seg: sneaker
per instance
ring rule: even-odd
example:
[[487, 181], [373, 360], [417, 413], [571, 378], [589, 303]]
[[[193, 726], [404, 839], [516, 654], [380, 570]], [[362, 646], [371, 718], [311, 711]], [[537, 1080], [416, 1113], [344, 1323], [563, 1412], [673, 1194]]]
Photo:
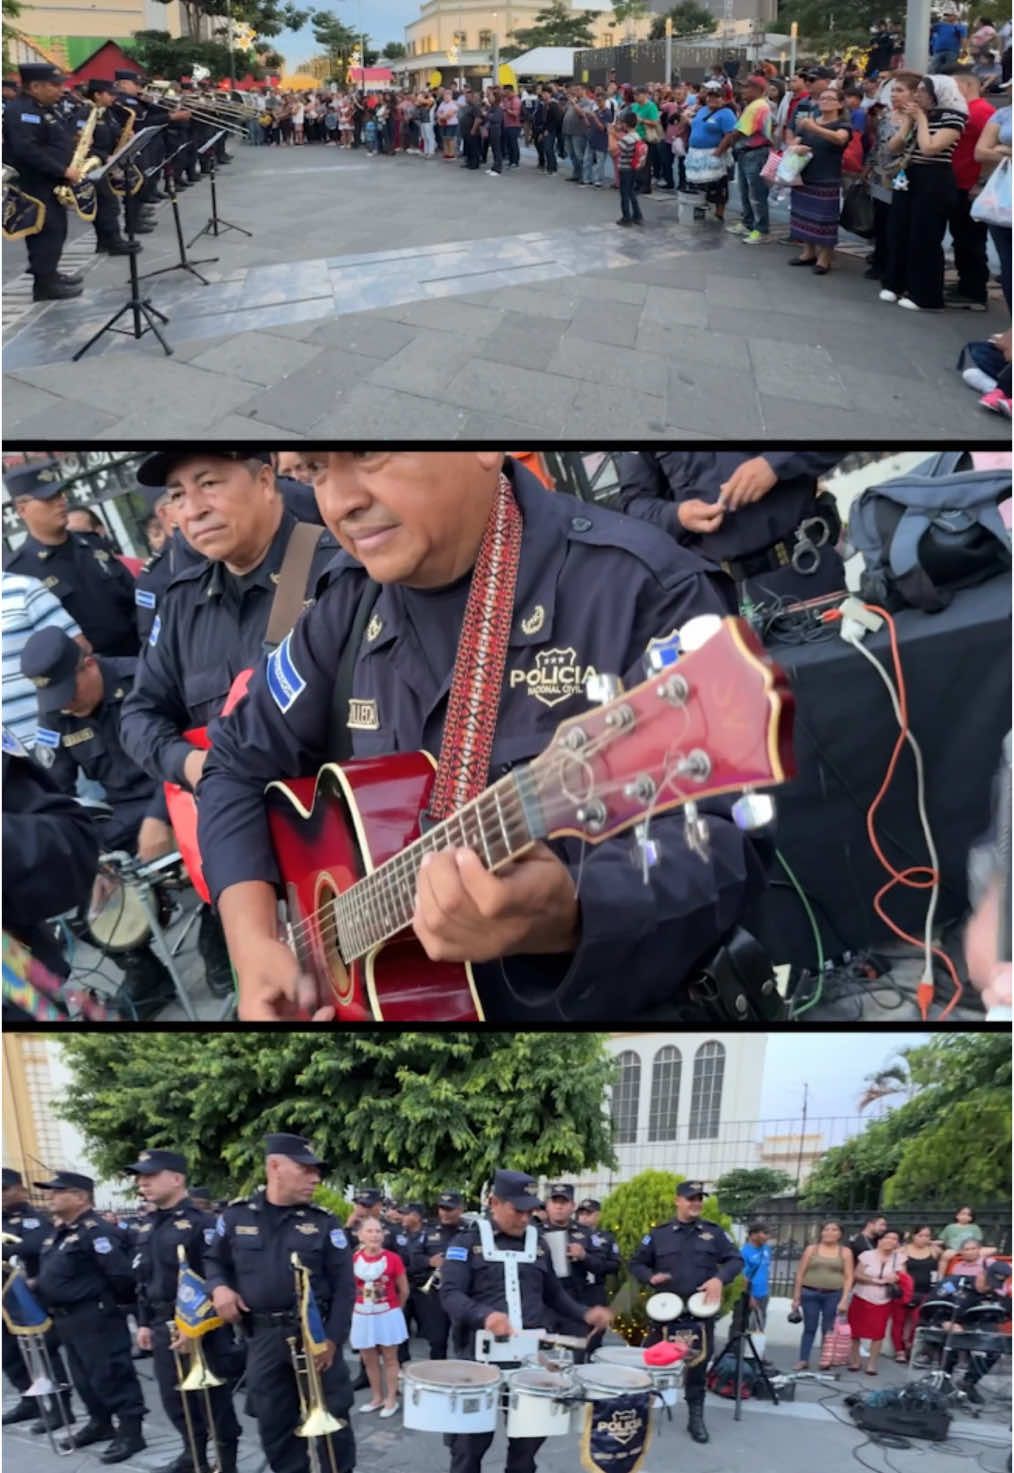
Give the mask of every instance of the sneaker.
[[488, 177], [500, 177], [500, 172], [493, 169], [489, 169], [485, 171]]
[[623, 227], [628, 227], [632, 223], [630, 219], [625, 218], [621, 218], [616, 220], [616, 225]]
[[966, 296], [956, 291], [944, 291], [944, 303], [945, 307], [961, 309], [978, 312], [985, 312], [987, 308], [987, 303]]
[[962, 371], [963, 381], [972, 389], [982, 395], [988, 395], [997, 387], [996, 380], [979, 368], [974, 366], [970, 366]]
[[890, 303], [894, 303], [898, 301], [898, 295], [889, 289], [885, 288], [879, 292], [879, 300]]
[[396, 1415], [399, 1409], [399, 1404], [397, 1401], [391, 1406], [385, 1406], [380, 1413], [380, 1419], [387, 1419]]
[[982, 406], [995, 413], [1005, 415], [1009, 420], [1012, 416], [1012, 400], [1006, 396], [1001, 388], [998, 386], [989, 393], [983, 396], [979, 401]]
[[[915, 311], [920, 311], [921, 309], [913, 300], [907, 297], [901, 297], [898, 301], [898, 305], [906, 310]], [[885, 294], [881, 293], [882, 298]]]
[[754, 230], [745, 235], [742, 243], [751, 245], [768, 244], [770, 239], [769, 235], [761, 233], [759, 230]]
[[740, 222], [735, 222], [725, 227], [728, 233], [739, 236], [746, 236], [750, 233], [745, 225]]

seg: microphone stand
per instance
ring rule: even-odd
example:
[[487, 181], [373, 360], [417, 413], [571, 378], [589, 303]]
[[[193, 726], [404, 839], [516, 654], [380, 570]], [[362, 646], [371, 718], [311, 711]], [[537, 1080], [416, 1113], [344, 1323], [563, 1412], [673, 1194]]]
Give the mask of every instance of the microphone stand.
[[226, 129], [221, 129], [197, 150], [198, 158], [209, 153], [211, 200], [212, 212], [206, 224], [192, 239], [188, 244], [192, 246], [202, 236], [209, 233], [217, 239], [219, 234], [232, 230], [251, 238], [254, 232], [227, 221], [218, 214], [216, 179], [217, 166], [214, 148], [220, 138], [224, 136]]
[[194, 276], [204, 285], [209, 284], [208, 280], [195, 268], [200, 265], [217, 262], [220, 258], [202, 258], [194, 262], [188, 259], [186, 245], [184, 240], [178, 198], [173, 171], [168, 166], [175, 157], [189, 146], [189, 140], [185, 140], [174, 152], [163, 159], [158, 167], [165, 168], [164, 182], [172, 209], [180, 257], [178, 263], [141, 274], [139, 279], [143, 280], [177, 270], [183, 270]]

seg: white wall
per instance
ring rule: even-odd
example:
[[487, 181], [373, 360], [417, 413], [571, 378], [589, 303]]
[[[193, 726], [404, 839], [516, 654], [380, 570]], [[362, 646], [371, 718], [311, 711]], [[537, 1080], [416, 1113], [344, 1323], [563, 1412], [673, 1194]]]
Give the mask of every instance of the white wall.
[[[73, 1122], [60, 1119], [59, 1126], [61, 1157], [53, 1166], [76, 1170], [95, 1179], [95, 1202], [100, 1209], [133, 1201], [135, 1197], [135, 1188], [132, 1179], [108, 1180], [101, 1177], [88, 1153], [84, 1138]], [[47, 1039], [47, 1053], [51, 1088], [53, 1096], [64, 1096], [72, 1085], [72, 1078], [63, 1056], [63, 1051], [58, 1039]]]

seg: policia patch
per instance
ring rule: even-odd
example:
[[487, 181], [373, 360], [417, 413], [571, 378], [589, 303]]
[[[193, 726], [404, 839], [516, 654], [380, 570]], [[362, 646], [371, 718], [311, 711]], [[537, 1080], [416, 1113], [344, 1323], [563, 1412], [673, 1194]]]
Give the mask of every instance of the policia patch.
[[650, 1444], [651, 1424], [651, 1393], [643, 1392], [594, 1402], [585, 1408], [581, 1447], [581, 1466], [588, 1473], [636, 1473], [642, 1466]]

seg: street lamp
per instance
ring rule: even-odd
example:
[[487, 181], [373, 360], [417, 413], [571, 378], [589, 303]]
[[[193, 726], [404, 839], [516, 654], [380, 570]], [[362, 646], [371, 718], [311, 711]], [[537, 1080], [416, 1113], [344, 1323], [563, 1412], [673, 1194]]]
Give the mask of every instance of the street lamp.
[[667, 86], [672, 82], [673, 44], [673, 24], [671, 16], [667, 16], [665, 22], [665, 82]]

